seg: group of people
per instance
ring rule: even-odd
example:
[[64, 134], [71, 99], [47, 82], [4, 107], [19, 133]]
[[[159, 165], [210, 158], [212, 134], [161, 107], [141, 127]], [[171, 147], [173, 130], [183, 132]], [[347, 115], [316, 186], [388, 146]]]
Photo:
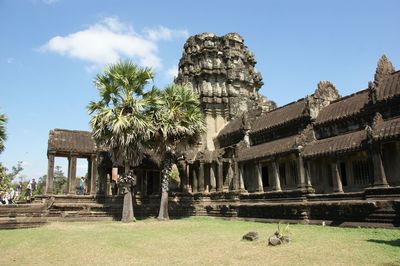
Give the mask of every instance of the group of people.
[[[15, 202], [19, 200], [23, 192], [23, 182], [21, 181], [16, 185], [16, 189], [15, 190], [12, 186], [6, 191], [1, 191], [0, 194], [0, 205], [14, 204]], [[24, 199], [28, 202], [30, 202], [33, 194], [36, 190], [37, 184], [34, 178], [27, 184], [24, 194]]]

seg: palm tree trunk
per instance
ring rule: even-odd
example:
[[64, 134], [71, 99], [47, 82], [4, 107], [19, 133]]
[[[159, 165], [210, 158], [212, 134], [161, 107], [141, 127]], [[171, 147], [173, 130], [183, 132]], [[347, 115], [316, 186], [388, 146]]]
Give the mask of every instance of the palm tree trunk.
[[162, 164], [163, 166], [162, 172], [161, 189], [161, 195], [160, 208], [159, 213], [158, 220], [167, 220], [169, 219], [168, 206], [168, 200], [169, 180], [169, 173], [171, 172], [172, 166], [172, 160], [170, 159], [165, 159]]
[[[129, 222], [136, 221], [135, 217], [134, 216], [132, 194], [132, 184], [125, 184], [123, 188], [124, 199], [123, 202], [123, 209], [121, 222]], [[127, 161], [125, 164], [125, 175], [129, 175], [129, 164]]]

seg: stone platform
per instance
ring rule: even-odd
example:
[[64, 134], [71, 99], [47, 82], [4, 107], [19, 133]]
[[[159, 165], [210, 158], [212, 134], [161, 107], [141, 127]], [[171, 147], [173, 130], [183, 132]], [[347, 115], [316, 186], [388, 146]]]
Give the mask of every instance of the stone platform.
[[[340, 226], [357, 226], [395, 228], [400, 226], [400, 187], [380, 189], [369, 189], [363, 192], [319, 195], [297, 190], [292, 191], [256, 193], [247, 194], [231, 192], [205, 193], [171, 193], [169, 200], [169, 213], [171, 217], [210, 216], [231, 219], [240, 219], [264, 222], [277, 222], [282, 221], [290, 223], [321, 224]], [[0, 228], [23, 228], [39, 226], [52, 221], [108, 221], [121, 219], [123, 200], [122, 196], [107, 196], [49, 195], [35, 196], [34, 202], [30, 204], [6, 205], [0, 206]], [[160, 197], [158, 195], [146, 196], [135, 195], [134, 204], [134, 211], [137, 218], [157, 217]]]

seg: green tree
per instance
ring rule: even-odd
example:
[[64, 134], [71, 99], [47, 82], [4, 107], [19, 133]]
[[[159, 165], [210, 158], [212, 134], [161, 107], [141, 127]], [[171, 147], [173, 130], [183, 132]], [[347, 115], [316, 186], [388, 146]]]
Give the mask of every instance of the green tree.
[[64, 173], [61, 166], [55, 166], [54, 173], [54, 193], [57, 194], [66, 194], [67, 192], [67, 178]]
[[[108, 148], [114, 165], [116, 166], [120, 165], [125, 167], [125, 176], [129, 174], [130, 167], [138, 165], [141, 161], [144, 155], [145, 148], [144, 143], [149, 139], [152, 129], [151, 117], [147, 116], [147, 110], [149, 106], [149, 100], [147, 96], [144, 92], [145, 87], [154, 76], [150, 68], [141, 68], [129, 61], [121, 61], [106, 67], [103, 73], [97, 75], [94, 82], [100, 94], [100, 100], [90, 102], [88, 106], [88, 111], [92, 116], [90, 122], [93, 132], [94, 139], [101, 145]], [[125, 220], [134, 220], [133, 215]]]
[[37, 182], [37, 185], [36, 194], [41, 195], [39, 194], [44, 194], [45, 192], [46, 185], [47, 175], [44, 175], [40, 177], [39, 178]]
[[[0, 117], [0, 154], [4, 149], [4, 143], [6, 139], [6, 132], [5, 125], [7, 121], [7, 117], [5, 115], [1, 114]], [[8, 189], [9, 184], [8, 180], [6, 176], [6, 169], [0, 162], [0, 192], [5, 191]]]
[[14, 181], [14, 180], [18, 175], [20, 178], [22, 182], [22, 176], [20, 175], [23, 170], [22, 163], [23, 163], [22, 161], [18, 161], [17, 164], [18, 165], [12, 166], [11, 172], [10, 172], [6, 174], [7, 178], [9, 181], [10, 182]]
[[0, 154], [4, 149], [4, 144], [7, 138], [5, 125], [7, 121], [7, 117], [3, 114], [1, 114], [0, 117]]
[[161, 191], [162, 192], [158, 220], [169, 220], [168, 209], [168, 198], [169, 182], [173, 174], [172, 167], [178, 157], [182, 155], [182, 152], [192, 145], [196, 144], [200, 136], [205, 130], [205, 123], [204, 116], [201, 110], [200, 105], [199, 96], [192, 90], [185, 86], [173, 84], [169, 86], [164, 90], [158, 93], [159, 100], [154, 105], [151, 111], [152, 120], [155, 128], [154, 132], [149, 143], [150, 145], [160, 157], [162, 168]]

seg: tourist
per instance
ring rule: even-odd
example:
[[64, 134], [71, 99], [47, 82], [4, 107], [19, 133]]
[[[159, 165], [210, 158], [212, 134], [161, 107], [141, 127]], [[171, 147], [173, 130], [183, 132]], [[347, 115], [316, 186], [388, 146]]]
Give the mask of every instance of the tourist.
[[32, 192], [33, 194], [36, 190], [36, 186], [37, 184], [34, 177], [32, 180], [32, 184], [31, 182], [32, 186]]
[[79, 181], [79, 191], [80, 195], [84, 195], [84, 186], [85, 182], [84, 177], [81, 177]]
[[29, 202], [31, 201], [32, 191], [32, 185], [31, 181], [30, 181], [27, 186], [25, 193], [25, 199], [28, 203]]
[[11, 186], [8, 193], [8, 200], [10, 204], [13, 204], [15, 199], [15, 195], [16, 195], [15, 191]]
[[17, 185], [16, 188], [16, 193], [15, 197], [17, 201], [18, 200], [22, 192], [23, 185], [21, 180]]
[[9, 203], [7, 198], [6, 193], [2, 192], [0, 194], [0, 205], [7, 205]]
[[117, 195], [118, 187], [116, 182], [113, 178], [111, 181], [111, 191], [113, 196]]

